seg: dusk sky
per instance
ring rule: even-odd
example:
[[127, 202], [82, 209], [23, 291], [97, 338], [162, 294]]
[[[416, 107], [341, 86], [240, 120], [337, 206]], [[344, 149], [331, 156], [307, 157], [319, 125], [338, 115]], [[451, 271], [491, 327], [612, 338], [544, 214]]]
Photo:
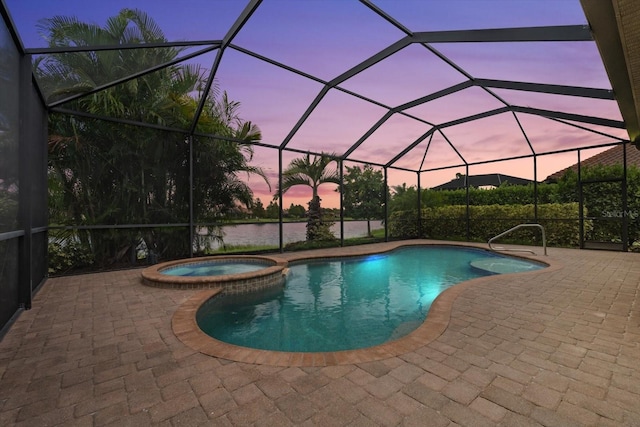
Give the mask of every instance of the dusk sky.
[[[406, 35], [356, 0], [265, 0], [231, 43], [328, 82], [335, 78]], [[532, 151], [519, 126], [523, 128], [536, 153], [616, 142], [611, 138], [534, 115], [505, 113], [437, 131], [394, 165], [414, 170], [464, 164], [448, 143], [447, 138], [468, 163], [527, 155]], [[240, 0], [55, 0], [5, 0], [25, 47], [46, 47], [47, 43], [37, 31], [38, 20], [58, 15], [71, 16], [100, 25], [124, 7], [142, 9], [160, 25], [168, 41], [221, 39], [247, 3]], [[474, 78], [492, 79], [612, 89], [594, 42], [446, 43], [430, 45]], [[241, 104], [241, 117], [260, 126], [264, 143], [278, 147], [322, 88], [322, 83], [295, 74], [230, 48], [225, 51], [216, 77], [220, 89]], [[586, 21], [578, 0], [373, 0], [374, 4], [412, 32], [560, 25], [585, 25]], [[469, 80], [422, 45], [413, 44], [339, 85], [391, 108]], [[343, 153], [384, 116], [388, 109], [338, 90], [331, 89], [289, 143], [288, 147], [306, 151]], [[350, 159], [384, 164], [430, 129], [431, 125], [396, 113], [351, 154]], [[482, 88], [473, 87], [404, 111], [434, 125], [505, 106]], [[499, 89], [491, 91], [510, 104], [622, 120], [615, 101], [601, 100]], [[500, 173], [534, 179], [533, 159], [526, 159], [471, 166], [469, 174]], [[576, 153], [538, 157], [537, 180], [578, 161]], [[275, 189], [278, 172], [278, 150], [256, 147], [253, 164], [265, 168]], [[422, 186], [434, 186], [453, 179], [457, 173], [465, 173], [464, 167], [422, 173]], [[389, 169], [389, 185], [416, 185], [416, 173]], [[284, 206], [307, 203], [312, 193], [307, 188], [293, 189], [285, 195]], [[253, 177], [249, 180], [256, 196], [267, 205], [273, 196], [259, 178]], [[338, 199], [334, 186], [326, 185], [321, 194], [324, 207], [337, 207]], [[625, 130], [583, 125], [588, 128], [624, 139], [628, 137]], [[193, 60], [210, 70], [215, 52]], [[300, 154], [284, 152], [284, 165]], [[582, 154], [583, 159], [603, 150], [597, 149]], [[427, 143], [430, 147], [423, 164]]]

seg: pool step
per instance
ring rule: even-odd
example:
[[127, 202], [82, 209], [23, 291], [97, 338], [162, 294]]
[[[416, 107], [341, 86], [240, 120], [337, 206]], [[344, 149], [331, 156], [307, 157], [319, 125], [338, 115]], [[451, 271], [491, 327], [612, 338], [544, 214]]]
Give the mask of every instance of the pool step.
[[492, 274], [503, 274], [512, 273], [535, 270], [536, 270], [542, 267], [528, 261], [511, 258], [500, 258], [491, 257], [487, 258], [482, 258], [470, 262], [470, 266], [478, 270]]

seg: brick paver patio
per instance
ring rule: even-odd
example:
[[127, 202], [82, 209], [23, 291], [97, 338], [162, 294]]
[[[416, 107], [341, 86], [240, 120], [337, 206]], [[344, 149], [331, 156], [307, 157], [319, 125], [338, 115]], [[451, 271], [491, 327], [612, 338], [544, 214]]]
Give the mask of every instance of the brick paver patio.
[[[377, 361], [322, 367], [283, 367], [242, 363], [204, 355], [183, 344], [172, 332], [172, 314], [197, 291], [150, 288], [140, 284], [140, 269], [51, 279], [35, 297], [32, 311], [24, 311], [0, 343], [0, 426], [39, 426], [66, 425], [265, 426], [308, 425], [335, 426], [442, 426], [457, 425], [640, 426], [640, 254], [549, 248], [549, 260], [558, 267], [531, 274], [497, 276], [466, 287], [454, 300], [448, 326], [438, 338], [409, 352]], [[330, 250], [330, 254], [351, 253], [358, 248]]]

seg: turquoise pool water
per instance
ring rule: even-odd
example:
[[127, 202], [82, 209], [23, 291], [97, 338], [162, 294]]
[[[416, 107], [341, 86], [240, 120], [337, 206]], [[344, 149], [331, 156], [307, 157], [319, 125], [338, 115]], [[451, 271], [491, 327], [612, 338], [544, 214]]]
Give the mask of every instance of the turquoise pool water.
[[269, 266], [263, 263], [227, 260], [225, 261], [217, 261], [193, 263], [184, 264], [162, 270], [161, 273], [166, 275], [187, 277], [190, 276], [212, 276], [219, 275], [236, 274], [260, 270]]
[[502, 265], [510, 264], [510, 270], [521, 271], [540, 269], [542, 265], [473, 248], [427, 246], [402, 248], [383, 254], [353, 259], [340, 259], [291, 265], [284, 289], [266, 294], [247, 296], [224, 296], [211, 299], [201, 307], [197, 314], [197, 321], [201, 329], [210, 336], [225, 342], [247, 347], [270, 350], [304, 352], [320, 352], [364, 348], [380, 344], [406, 335], [423, 323], [433, 300], [443, 291], [454, 284], [474, 278], [494, 274], [482, 268], [470, 266], [472, 262], [482, 260], [482, 265], [494, 259]]

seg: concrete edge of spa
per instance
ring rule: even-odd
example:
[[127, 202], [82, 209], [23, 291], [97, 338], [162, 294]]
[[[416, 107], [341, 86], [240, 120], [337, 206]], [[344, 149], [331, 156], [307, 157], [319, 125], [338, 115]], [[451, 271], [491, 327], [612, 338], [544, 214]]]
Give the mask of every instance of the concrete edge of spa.
[[[177, 309], [172, 319], [172, 329], [177, 338], [189, 347], [204, 354], [238, 362], [276, 366], [317, 367], [360, 363], [386, 359], [414, 351], [438, 338], [448, 327], [452, 308], [456, 299], [469, 287], [493, 280], [497, 276], [487, 276], [459, 283], [442, 292], [434, 301], [423, 324], [404, 337], [375, 346], [361, 349], [331, 352], [287, 352], [256, 349], [225, 343], [209, 336], [200, 329], [196, 320], [196, 314], [200, 306], [222, 291], [221, 287], [201, 291], [191, 297]], [[486, 245], [467, 243], [437, 242], [430, 241], [406, 241], [377, 244], [357, 247], [336, 248], [286, 254], [289, 264], [312, 260], [366, 255], [382, 253], [406, 246], [453, 246], [486, 249]], [[543, 263], [548, 266], [544, 269], [526, 272], [504, 274], [499, 277], [512, 276], [532, 275], [562, 268], [561, 264], [547, 256], [534, 255], [521, 252], [506, 252], [506, 254]]]
[[[244, 287], [247, 292], [270, 286], [281, 281], [288, 263], [285, 259], [273, 256], [263, 255], [224, 255], [193, 258], [169, 261], [153, 265], [142, 270], [141, 275], [143, 284], [152, 287], [182, 289], [214, 289], [234, 286], [241, 289], [236, 293], [242, 293]], [[209, 261], [217, 262], [232, 261], [254, 261], [265, 265], [265, 267], [254, 271], [232, 274], [205, 276], [175, 276], [162, 274], [162, 271], [172, 267], [183, 265], [205, 263]], [[258, 283], [270, 278], [270, 282], [263, 286], [253, 286], [254, 283]]]

